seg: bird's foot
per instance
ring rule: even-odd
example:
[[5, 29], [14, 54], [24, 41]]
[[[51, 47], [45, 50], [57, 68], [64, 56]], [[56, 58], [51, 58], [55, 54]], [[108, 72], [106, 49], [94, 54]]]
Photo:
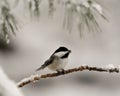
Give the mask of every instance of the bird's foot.
[[64, 75], [65, 74], [65, 70], [63, 69], [59, 70], [56, 70], [59, 75], [63, 74]]

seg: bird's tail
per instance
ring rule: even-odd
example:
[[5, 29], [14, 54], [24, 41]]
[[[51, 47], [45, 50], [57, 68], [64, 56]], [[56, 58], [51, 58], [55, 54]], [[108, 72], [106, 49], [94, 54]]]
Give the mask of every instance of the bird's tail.
[[38, 71], [42, 69], [40, 66], [39, 68], [34, 71]]
[[37, 71], [41, 70], [45, 68], [43, 64], [42, 66], [35, 70], [36, 71]]

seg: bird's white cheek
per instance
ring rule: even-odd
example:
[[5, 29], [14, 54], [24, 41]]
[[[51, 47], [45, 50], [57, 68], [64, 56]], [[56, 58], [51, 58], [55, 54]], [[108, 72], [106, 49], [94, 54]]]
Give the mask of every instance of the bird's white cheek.
[[60, 57], [64, 56], [67, 52], [57, 52], [59, 53], [55, 53], [55, 55]]

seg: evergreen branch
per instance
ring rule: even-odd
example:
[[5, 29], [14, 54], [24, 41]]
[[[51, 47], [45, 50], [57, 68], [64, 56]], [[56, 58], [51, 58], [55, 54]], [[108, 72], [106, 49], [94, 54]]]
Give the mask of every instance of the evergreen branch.
[[39, 17], [40, 15], [40, 4], [41, 0], [28, 0], [27, 2], [25, 1], [26, 2], [25, 5], [27, 3], [29, 11], [32, 17]]
[[75, 68], [64, 70], [64, 72], [56, 73], [57, 72], [51, 73], [40, 75], [33, 75], [22, 80], [17, 84], [18, 87], [22, 87], [30, 83], [37, 81], [41, 79], [50, 78], [59, 76], [64, 75], [75, 72], [84, 71], [86, 70], [91, 71], [104, 72], [115, 73], [119, 73], [119, 68], [104, 68], [100, 67], [102, 68], [96, 67], [85, 66], [81, 66], [77, 68]]
[[6, 1], [8, 0], [6, 0], [4, 1], [5, 5], [4, 4], [0, 6], [0, 10], [1, 10], [0, 14], [1, 18], [0, 19], [2, 22], [0, 24], [0, 41], [1, 39], [5, 42], [3, 43], [9, 44], [10, 42], [9, 34], [10, 36], [11, 32], [15, 37], [16, 33], [17, 29], [18, 31], [18, 25], [17, 21], [16, 16], [12, 13], [11, 12], [12, 9], [10, 7], [8, 2]]
[[55, 10], [54, 1], [55, 0], [48, 0], [49, 6], [49, 15], [52, 16], [53, 16]]

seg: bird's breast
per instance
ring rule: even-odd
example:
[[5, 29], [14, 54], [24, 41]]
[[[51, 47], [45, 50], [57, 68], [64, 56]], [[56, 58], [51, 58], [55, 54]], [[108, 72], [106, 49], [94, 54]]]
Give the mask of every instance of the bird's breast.
[[56, 59], [52, 62], [53, 63], [49, 65], [48, 68], [52, 70], [60, 70], [64, 68], [68, 62], [68, 59], [67, 58], [63, 59], [58, 58]]

